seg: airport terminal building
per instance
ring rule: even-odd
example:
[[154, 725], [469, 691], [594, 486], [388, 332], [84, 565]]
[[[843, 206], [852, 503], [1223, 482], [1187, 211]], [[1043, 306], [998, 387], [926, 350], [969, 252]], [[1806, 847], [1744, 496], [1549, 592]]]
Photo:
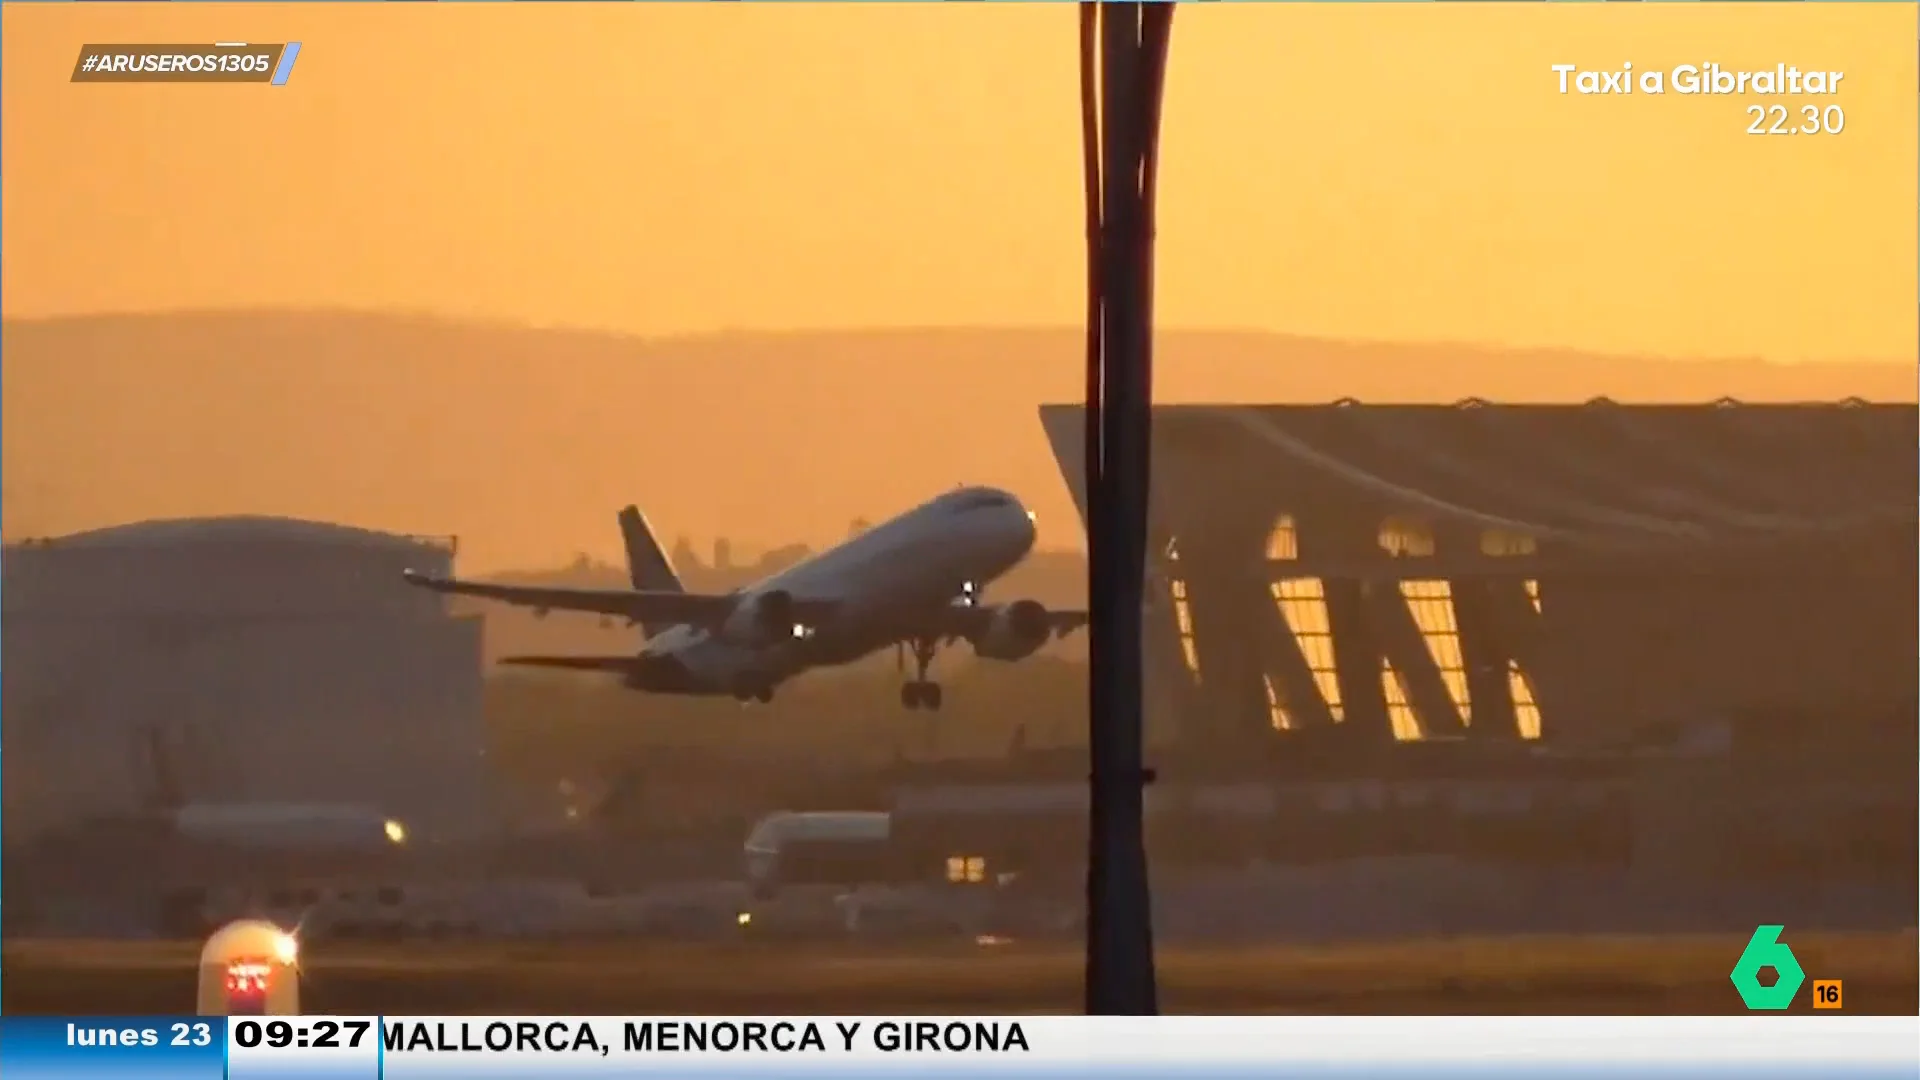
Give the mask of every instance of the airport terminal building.
[[[1822, 725], [1910, 711], [1920, 670], [1916, 625], [1917, 415], [1911, 404], [1753, 405], [1727, 399], [1707, 405], [1503, 405], [1472, 399], [1449, 405], [1158, 406], [1155, 412], [1149, 579], [1148, 725], [1159, 738], [1227, 748], [1252, 738], [1337, 725], [1359, 739], [1548, 737], [1565, 746], [1606, 744], [1648, 725], [1762, 715], [1816, 717]], [[1043, 428], [1085, 520], [1083, 409], [1062, 404], [1041, 408]]]
[[417, 835], [455, 834], [486, 823], [491, 804], [482, 717], [481, 625], [477, 618], [450, 618], [437, 597], [400, 584], [403, 567], [450, 573], [455, 544], [290, 519], [231, 517], [138, 523], [9, 546], [4, 555], [0, 644], [4, 649], [4, 820], [9, 837], [23, 839], [164, 802], [366, 805], [406, 822]]

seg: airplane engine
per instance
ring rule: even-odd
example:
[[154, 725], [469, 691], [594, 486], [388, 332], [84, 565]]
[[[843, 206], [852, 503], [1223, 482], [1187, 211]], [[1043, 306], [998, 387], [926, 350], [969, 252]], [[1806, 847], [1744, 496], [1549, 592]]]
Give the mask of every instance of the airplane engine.
[[1021, 600], [997, 608], [985, 630], [971, 640], [975, 653], [982, 658], [1006, 661], [1021, 660], [1035, 652], [1046, 642], [1050, 630], [1048, 612], [1042, 604], [1031, 600]]
[[744, 600], [722, 625], [721, 636], [735, 643], [756, 647], [765, 647], [789, 640], [795, 636], [794, 606], [791, 594], [781, 590], [773, 590]]

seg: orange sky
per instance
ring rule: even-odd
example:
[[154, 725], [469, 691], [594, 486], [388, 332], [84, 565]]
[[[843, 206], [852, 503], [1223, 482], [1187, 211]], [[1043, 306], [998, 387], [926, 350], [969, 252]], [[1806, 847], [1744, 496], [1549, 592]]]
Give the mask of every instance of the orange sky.
[[[1055, 5], [7, 4], [0, 6], [0, 303], [8, 317], [205, 308], [356, 308], [665, 336], [738, 329], [1079, 324], [1084, 309], [1074, 10]], [[1502, 343], [1660, 356], [1915, 360], [1919, 336], [1916, 13], [1912, 4], [1307, 4], [1183, 6], [1176, 23], [1164, 135], [1158, 299], [1162, 326], [1240, 328], [1369, 341]], [[832, 353], [740, 346], [762, 378], [622, 366], [618, 349], [544, 339], [425, 337], [408, 331], [279, 343], [297, 320], [251, 337], [42, 335], [38, 354], [10, 329], [5, 398], [8, 519], [18, 529], [64, 531], [149, 516], [262, 511], [464, 536], [475, 568], [542, 563], [576, 549], [612, 554], [611, 508], [638, 498], [674, 532], [819, 542], [961, 479], [1009, 484], [1040, 506], [1049, 545], [1080, 538], [1031, 408], [1079, 389], [1071, 339], [1051, 362], [907, 349], [898, 369], [827, 371]], [[1749, 98], [1559, 95], [1553, 63], [1609, 68], [1691, 64], [1843, 70], [1840, 94], [1808, 102], [1845, 111], [1840, 135], [1747, 135]], [[302, 41], [290, 86], [73, 84], [67, 81], [83, 42]], [[1367, 383], [1334, 348], [1300, 345], [1316, 377], [1291, 381], [1375, 400], [1508, 393], [1454, 369]], [[1182, 400], [1266, 397], [1264, 371], [1168, 349], [1159, 392]], [[602, 356], [596, 376], [567, 381], [568, 350]]]
[[[1061, 5], [6, 5], [3, 36], [4, 306], [8, 316], [253, 305], [394, 308], [660, 334], [754, 327], [1076, 323], [1081, 312], [1081, 240], [1072, 9]], [[1233, 5], [1182, 9], [1176, 24], [1166, 123], [1160, 266], [1163, 322], [1390, 340], [1474, 340], [1683, 355], [1912, 359], [1916, 340], [1916, 19], [1913, 4], [1469, 5]], [[1842, 69], [1843, 135], [1749, 136], [1742, 97], [1560, 97], [1550, 65], [1662, 67], [1711, 59], [1729, 66]], [[290, 86], [68, 84], [82, 42], [301, 40], [305, 44]]]

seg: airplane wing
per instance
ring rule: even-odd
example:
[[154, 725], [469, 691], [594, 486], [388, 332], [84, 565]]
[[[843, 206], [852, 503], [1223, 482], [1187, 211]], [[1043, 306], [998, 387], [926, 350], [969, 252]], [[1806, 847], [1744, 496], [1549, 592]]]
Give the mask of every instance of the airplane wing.
[[431, 576], [408, 570], [404, 576], [409, 584], [437, 593], [478, 597], [542, 611], [584, 612], [661, 623], [702, 623], [722, 618], [732, 609], [731, 597], [654, 591], [507, 585]]
[[[986, 629], [988, 622], [1004, 609], [996, 606], [979, 606], [956, 603], [945, 609], [936, 626], [927, 628], [927, 636], [952, 639], [973, 636]], [[1090, 617], [1086, 610], [1043, 609], [1050, 639], [1064, 638], [1073, 632], [1086, 626]]]
[[501, 658], [498, 663], [505, 665], [564, 670], [621, 674], [633, 669], [635, 658], [630, 655], [613, 656], [513, 656]]
[[1049, 610], [1048, 615], [1052, 636], [1057, 639], [1066, 637], [1074, 631], [1085, 627], [1090, 620], [1089, 612], [1082, 610]]
[[[742, 598], [728, 594], [699, 594], [658, 590], [602, 589], [507, 585], [437, 577], [409, 570], [403, 575], [408, 584], [442, 594], [471, 596], [533, 609], [538, 613], [549, 611], [581, 612], [626, 618], [638, 623], [713, 626], [720, 624], [736, 610]], [[801, 622], [816, 623], [832, 615], [832, 603], [795, 599], [791, 601], [792, 616]]]

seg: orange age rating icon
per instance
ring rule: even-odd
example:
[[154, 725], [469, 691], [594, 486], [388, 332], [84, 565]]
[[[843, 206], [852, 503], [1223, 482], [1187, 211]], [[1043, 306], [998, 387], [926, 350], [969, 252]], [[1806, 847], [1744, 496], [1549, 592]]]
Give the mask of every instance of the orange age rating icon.
[[1838, 1010], [1843, 1008], [1842, 980], [1830, 979], [1826, 980], [1815, 980], [1812, 984], [1812, 1007], [1817, 1010]]

